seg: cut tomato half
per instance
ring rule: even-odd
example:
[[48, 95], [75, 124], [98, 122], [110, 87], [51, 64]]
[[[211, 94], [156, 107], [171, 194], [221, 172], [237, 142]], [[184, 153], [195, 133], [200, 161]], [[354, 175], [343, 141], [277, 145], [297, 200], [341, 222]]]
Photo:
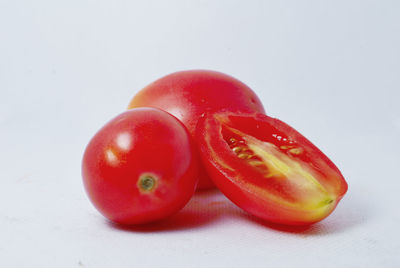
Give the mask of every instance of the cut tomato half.
[[197, 136], [203, 162], [210, 176], [219, 189], [234, 203], [249, 213], [271, 222], [292, 225], [303, 225], [315, 223], [328, 216], [334, 209], [347, 190], [347, 184], [337, 167], [314, 145], [296, 130], [280, 120], [262, 114], [246, 115], [227, 113], [218, 113], [203, 116], [197, 126]]

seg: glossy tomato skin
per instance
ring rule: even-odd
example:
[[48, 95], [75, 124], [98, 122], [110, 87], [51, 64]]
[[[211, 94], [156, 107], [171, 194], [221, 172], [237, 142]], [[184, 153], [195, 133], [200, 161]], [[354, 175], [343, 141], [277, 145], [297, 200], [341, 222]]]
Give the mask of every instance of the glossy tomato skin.
[[[263, 106], [256, 94], [247, 86], [235, 78], [219, 72], [204, 70], [191, 70], [173, 73], [161, 78], [147, 86], [136, 94], [129, 104], [128, 108], [143, 107], [143, 106], [159, 108], [170, 113], [179, 119], [186, 126], [194, 138], [196, 125], [198, 120], [204, 112], [213, 113], [224, 111], [248, 113], [255, 113], [253, 112], [265, 113]], [[201, 167], [201, 173], [198, 188], [205, 189], [213, 187], [213, 184], [205, 170]]]
[[[262, 114], [246, 115], [236, 115], [228, 113], [217, 114], [204, 116], [199, 122], [197, 129], [197, 136], [203, 162], [217, 187], [233, 202], [246, 211], [269, 222], [288, 225], [308, 225], [322, 220], [332, 212], [346, 192], [348, 187], [346, 182], [337, 167], [319, 149], [293, 128], [281, 121]], [[271, 170], [271, 166], [262, 165], [262, 158], [253, 152], [258, 148], [271, 148], [264, 151], [273, 150], [259, 155], [272, 156], [272, 167], [277, 167], [283, 170], [287, 177], [281, 174], [275, 175]], [[242, 155], [235, 154], [231, 148], [237, 149], [241, 146], [248, 149], [241, 149]], [[246, 141], [258, 145], [252, 147], [246, 146]], [[238, 142], [240, 135], [248, 137], [242, 139], [242, 145]], [[292, 167], [297, 171], [301, 170], [297, 174], [290, 171]], [[307, 174], [298, 181], [299, 174]], [[279, 157], [287, 162], [279, 162]], [[233, 141], [229, 135], [238, 140]], [[253, 156], [245, 157], [246, 153]], [[230, 141], [236, 144], [230, 146]]]
[[85, 188], [90, 199], [96, 208], [111, 221], [121, 224], [140, 224], [160, 220], [178, 211], [189, 201], [195, 190], [198, 178], [198, 163], [197, 154], [190, 136], [187, 130], [181, 122], [169, 114], [161, 110], [152, 108], [139, 108], [124, 112], [113, 119], [97, 132], [86, 147], [82, 163], [82, 175]]

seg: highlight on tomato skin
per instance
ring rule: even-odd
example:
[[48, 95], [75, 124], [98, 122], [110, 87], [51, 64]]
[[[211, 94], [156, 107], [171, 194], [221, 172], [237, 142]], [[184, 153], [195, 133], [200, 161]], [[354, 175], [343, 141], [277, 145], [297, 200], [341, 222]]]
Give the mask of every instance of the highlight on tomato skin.
[[246, 211], [267, 221], [279, 224], [294, 225], [308, 225], [319, 221], [330, 215], [347, 190], [347, 184], [339, 170], [330, 159], [308, 140], [293, 128], [281, 121], [259, 113], [254, 115], [228, 113], [206, 114], [198, 123], [196, 133], [203, 163], [216, 186], [233, 202]]
[[[255, 113], [253, 112], [265, 113], [264, 107], [255, 92], [242, 82], [235, 78], [226, 74], [220, 72], [208, 70], [188, 70], [172, 73], [160, 78], [148, 85], [137, 93], [132, 99], [129, 104], [128, 109], [140, 107], [153, 107], [161, 109], [177, 117], [187, 128], [192, 136], [195, 137], [195, 130], [198, 120], [203, 113], [207, 112], [211, 113], [225, 111]], [[198, 189], [206, 189], [213, 188], [214, 185], [203, 167], [200, 167], [200, 176]]]

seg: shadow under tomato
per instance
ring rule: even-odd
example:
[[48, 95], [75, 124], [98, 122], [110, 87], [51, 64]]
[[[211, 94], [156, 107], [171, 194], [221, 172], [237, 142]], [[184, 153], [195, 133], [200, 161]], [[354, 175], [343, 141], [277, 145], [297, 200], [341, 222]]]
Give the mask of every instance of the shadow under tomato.
[[353, 196], [343, 200], [330, 216], [318, 223], [302, 226], [291, 226], [276, 224], [264, 221], [250, 214], [243, 214], [242, 217], [258, 225], [261, 225], [271, 230], [305, 236], [320, 236], [343, 232], [355, 227], [363, 224], [369, 220], [370, 216], [368, 202], [361, 202], [359, 198]]
[[267, 222], [245, 212], [236, 206], [225, 197], [217, 190], [209, 190], [197, 192], [186, 206], [178, 213], [164, 220], [148, 224], [129, 226], [122, 226], [108, 221], [108, 225], [119, 230], [131, 232], [172, 232], [181, 231], [189, 229], [197, 229], [216, 225], [221, 221], [229, 219], [236, 219], [243, 222], [243, 224], [254, 224], [264, 227], [266, 231], [274, 231], [288, 233], [303, 236], [322, 236], [342, 232], [364, 223], [368, 220], [368, 206], [366, 202], [361, 202], [358, 198], [354, 197], [343, 200], [332, 214], [321, 222], [312, 225], [304, 226], [293, 226], [281, 225]]
[[222, 218], [232, 216], [233, 214], [242, 213], [240, 209], [231, 204], [218, 190], [209, 190], [203, 191], [196, 192], [194, 196], [184, 208], [176, 214], [169, 217], [163, 220], [147, 224], [127, 226], [121, 225], [108, 221], [107, 224], [111, 227], [122, 231], [139, 232], [169, 232], [185, 230], [195, 228], [197, 229], [216, 222]]
[[251, 222], [257, 225], [260, 225], [266, 228], [266, 229], [280, 232], [296, 234], [305, 235], [316, 235], [321, 234], [321, 235], [325, 233], [320, 227], [321, 223], [310, 225], [294, 226], [277, 224], [270, 222], [263, 221], [263, 220], [251, 215], [247, 214], [243, 216], [245, 218]]

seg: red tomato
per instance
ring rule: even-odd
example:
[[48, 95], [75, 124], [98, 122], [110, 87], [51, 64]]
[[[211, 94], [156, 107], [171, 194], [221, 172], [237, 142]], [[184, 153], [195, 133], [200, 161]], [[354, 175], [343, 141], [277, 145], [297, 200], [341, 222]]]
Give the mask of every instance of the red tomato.
[[189, 201], [195, 190], [198, 177], [198, 163], [197, 154], [187, 130], [181, 122], [166, 112], [152, 108], [139, 108], [122, 113], [113, 119], [97, 132], [88, 145], [84, 154], [82, 166], [82, 172], [84, 184], [89, 197], [96, 208], [106, 217], [112, 221], [122, 224], [139, 224], [162, 219], [178, 211]]
[[[264, 109], [259, 99], [251, 89], [237, 79], [219, 72], [199, 70], [177, 72], [166, 76], [152, 83], [140, 91], [131, 101], [128, 108], [142, 107], [144, 106], [160, 108], [170, 113], [179, 119], [188, 129], [190, 133], [194, 136], [196, 124], [201, 115], [206, 112], [213, 113], [222, 111], [241, 112], [247, 112], [252, 113], [257, 112], [264, 113]], [[201, 172], [198, 189], [206, 189], [214, 186], [203, 167], [200, 171]]]
[[314, 145], [293, 128], [281, 121], [262, 114], [248, 115], [242, 115], [227, 113], [205, 115], [199, 122], [197, 129], [197, 136], [203, 162], [217, 187], [234, 203], [251, 214], [275, 223], [293, 225], [304, 225], [317, 222], [328, 216], [334, 209], [347, 190], [347, 184], [337, 167]]

